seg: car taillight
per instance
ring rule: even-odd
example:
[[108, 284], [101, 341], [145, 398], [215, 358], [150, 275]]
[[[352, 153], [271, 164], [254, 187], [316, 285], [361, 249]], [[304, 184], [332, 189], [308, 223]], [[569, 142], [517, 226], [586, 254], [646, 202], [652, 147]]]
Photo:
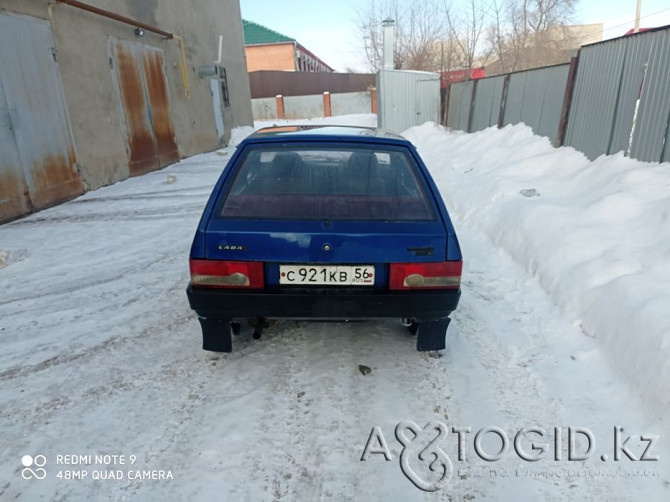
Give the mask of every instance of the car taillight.
[[264, 284], [263, 262], [228, 261], [212, 260], [204, 260], [190, 259], [191, 284], [196, 287], [227, 288], [239, 288], [254, 289], [263, 288]]
[[460, 289], [463, 261], [449, 261], [447, 262], [413, 263], [391, 263], [390, 268], [389, 289], [395, 290], [420, 288], [421, 289]]

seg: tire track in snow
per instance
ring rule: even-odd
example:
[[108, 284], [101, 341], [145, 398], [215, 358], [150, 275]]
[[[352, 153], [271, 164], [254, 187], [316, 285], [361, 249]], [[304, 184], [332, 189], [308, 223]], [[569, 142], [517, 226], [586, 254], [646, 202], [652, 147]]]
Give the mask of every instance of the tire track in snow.
[[[61, 365], [88, 358], [98, 353], [110, 350], [121, 344], [133, 343], [139, 338], [154, 335], [165, 328], [161, 325], [152, 325], [138, 333], [128, 333], [124, 335], [113, 336], [93, 345], [73, 353], [60, 354], [32, 365], [18, 365], [0, 372], [0, 381], [23, 377]], [[24, 301], [32, 301], [52, 296], [58, 297], [72, 293], [80, 293], [90, 288], [94, 288], [115, 282], [124, 281], [126, 277], [134, 275], [155, 265], [161, 265], [174, 260], [174, 256], [167, 254], [163, 254], [148, 263], [131, 267], [117, 272], [112, 276], [74, 287], [43, 293], [27, 298], [11, 300], [4, 303], [10, 303]], [[179, 281], [166, 291], [163, 291], [163, 296], [167, 299], [173, 297], [178, 291], [183, 294], [184, 282]], [[178, 315], [167, 318], [174, 323], [187, 312], [192, 319], [193, 315], [190, 310], [173, 313]], [[136, 291], [133, 298], [137, 297], [143, 291]], [[101, 312], [95, 312], [86, 314], [90, 317]], [[126, 304], [132, 300], [123, 299]], [[105, 304], [105, 309], [109, 308], [110, 304]]]

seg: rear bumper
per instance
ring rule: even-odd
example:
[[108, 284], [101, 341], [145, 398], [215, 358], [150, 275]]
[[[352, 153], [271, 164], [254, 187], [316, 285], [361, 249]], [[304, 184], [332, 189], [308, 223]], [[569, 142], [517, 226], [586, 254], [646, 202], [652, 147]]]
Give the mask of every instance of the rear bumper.
[[195, 289], [189, 284], [187, 291], [190, 306], [200, 317], [226, 319], [253, 317], [280, 318], [344, 319], [397, 318], [414, 318], [418, 320], [434, 320], [446, 317], [458, 306], [461, 290], [389, 291], [320, 290], [308, 291], [303, 290], [274, 292], [260, 291], [239, 291], [220, 289]]

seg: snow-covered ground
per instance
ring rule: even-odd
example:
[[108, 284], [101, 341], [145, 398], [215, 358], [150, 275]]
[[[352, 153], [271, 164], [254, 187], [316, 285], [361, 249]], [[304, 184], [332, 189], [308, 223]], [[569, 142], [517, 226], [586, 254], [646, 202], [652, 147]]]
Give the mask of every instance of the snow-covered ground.
[[[668, 272], [669, 165], [649, 165], [614, 156], [590, 163], [571, 149], [555, 150], [523, 126], [463, 135], [426, 124], [405, 133], [420, 147], [454, 217], [465, 258], [463, 297], [449, 329], [448, 349], [439, 355], [414, 351], [414, 340], [397, 321], [346, 323], [280, 322], [268, 329], [260, 342], [252, 339], [249, 327], [234, 342], [234, 353], [224, 355], [201, 352], [199, 326], [185, 299], [190, 241], [211, 187], [228, 159], [231, 149], [189, 158], [171, 167], [86, 194], [76, 200], [0, 227], [0, 500], [232, 500], [669, 500], [668, 433]], [[402, 447], [393, 432], [402, 420], [472, 428], [465, 437], [465, 459], [458, 460], [456, 435], [451, 432], [443, 445], [453, 464], [453, 475], [439, 492], [422, 493], [402, 473], [399, 462]], [[511, 446], [502, 461], [487, 462], [474, 453], [474, 434], [486, 427], [501, 427], [513, 443], [515, 432], [534, 425], [548, 431], [543, 440], [528, 432], [520, 444], [529, 453], [531, 442], [547, 444], [548, 453], [538, 462], [523, 461]], [[622, 436], [661, 436], [647, 456], [661, 460], [631, 462], [614, 444], [614, 426], [623, 426]], [[588, 461], [568, 461], [568, 428], [590, 429], [596, 442]], [[392, 462], [376, 453], [360, 461], [371, 431], [377, 425], [389, 446]], [[24, 455], [43, 461], [46, 478], [38, 481], [21, 464]], [[334, 123], [374, 125], [374, 115], [330, 119]], [[633, 437], [626, 445], [639, 459], [646, 442]], [[554, 433], [561, 427], [561, 460], [554, 460]], [[409, 463], [426, 479], [433, 475], [415, 456]], [[482, 447], [495, 454], [500, 446], [488, 433]], [[68, 455], [93, 455], [89, 463], [74, 464]], [[107, 465], [94, 455], [126, 455]], [[577, 452], [586, 450], [582, 435], [578, 435]], [[123, 479], [91, 479], [101, 473]], [[250, 131], [235, 131], [235, 142]], [[87, 471], [84, 479], [65, 479]], [[362, 375], [359, 364], [372, 369]]]

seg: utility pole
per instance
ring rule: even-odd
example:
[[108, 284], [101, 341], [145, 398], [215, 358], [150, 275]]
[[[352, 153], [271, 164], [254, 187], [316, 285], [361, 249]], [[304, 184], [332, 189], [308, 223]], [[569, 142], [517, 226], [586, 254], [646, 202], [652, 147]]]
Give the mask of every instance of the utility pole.
[[638, 33], [639, 31], [640, 26], [641, 6], [641, 0], [637, 0], [636, 15], [635, 20], [634, 33]]

